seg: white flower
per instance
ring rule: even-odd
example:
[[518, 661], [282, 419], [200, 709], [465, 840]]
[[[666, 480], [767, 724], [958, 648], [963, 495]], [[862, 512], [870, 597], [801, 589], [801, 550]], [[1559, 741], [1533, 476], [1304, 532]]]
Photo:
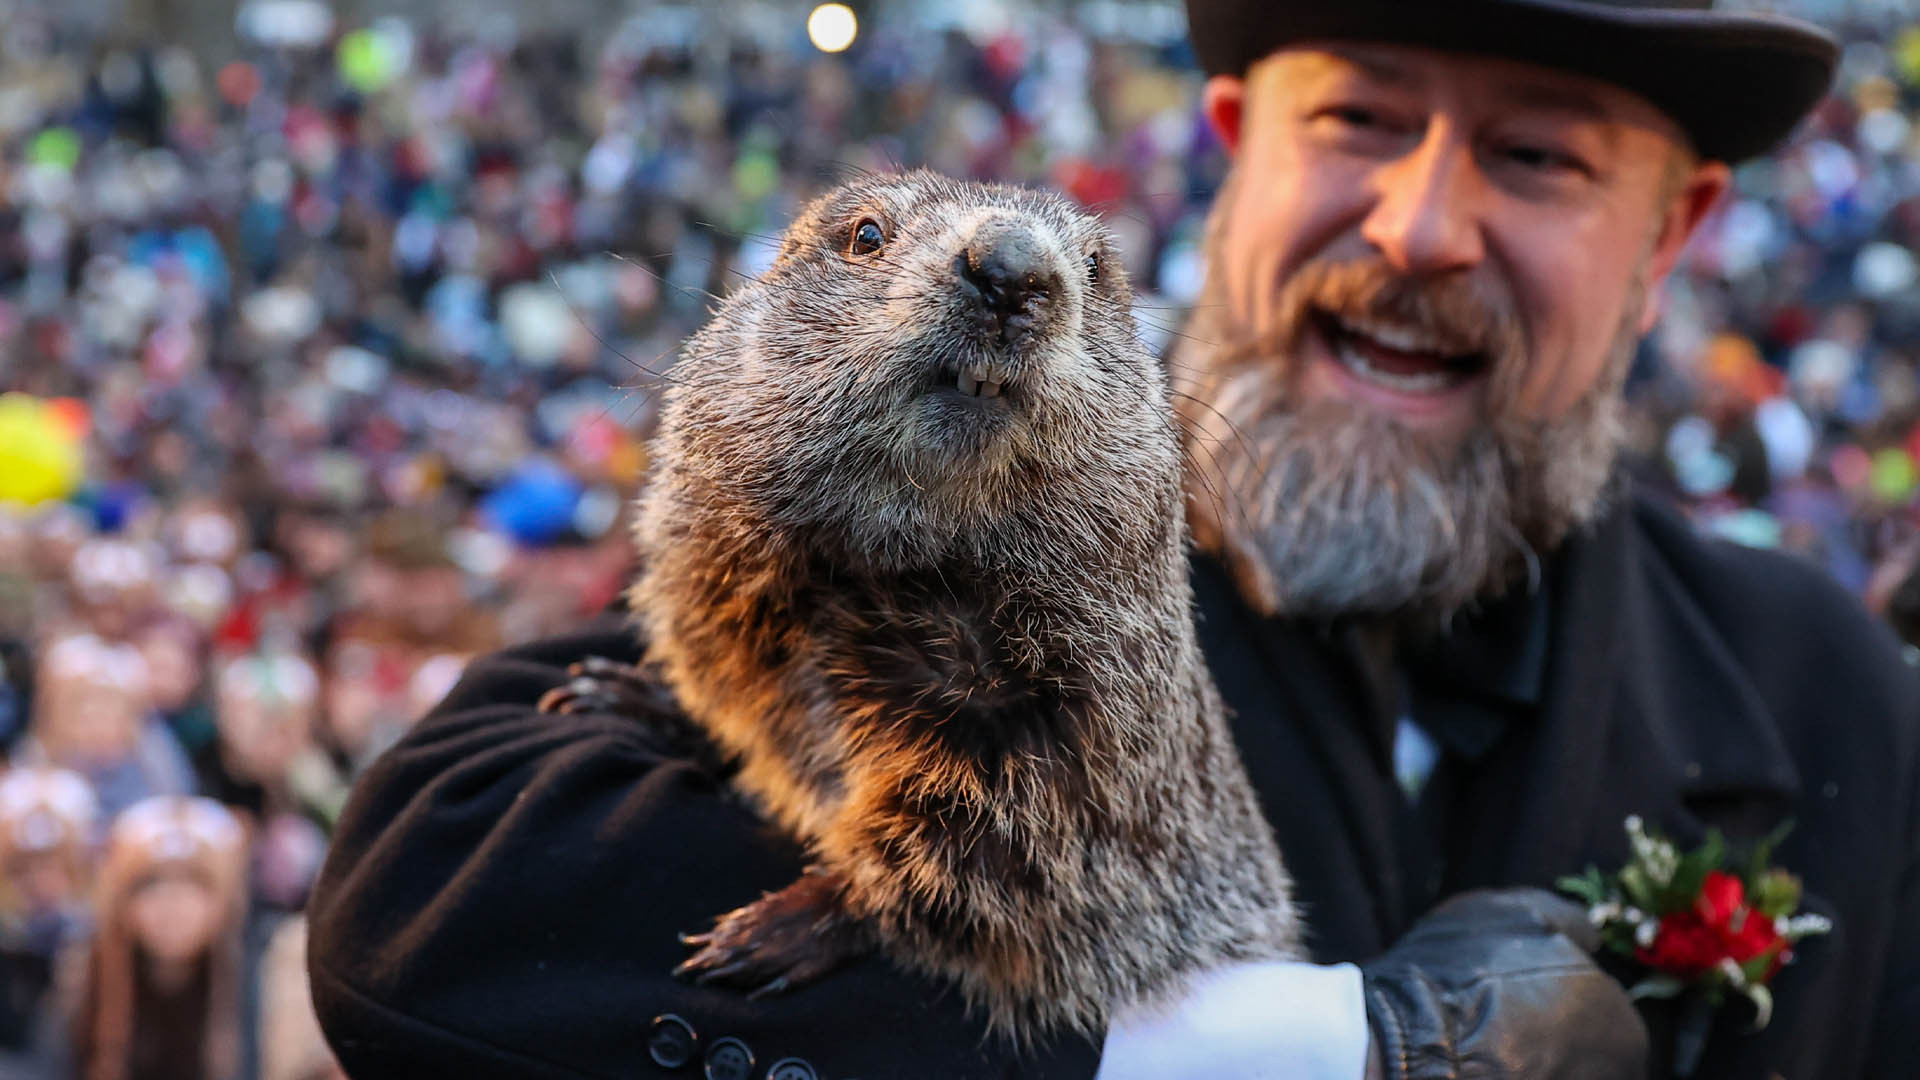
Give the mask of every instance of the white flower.
[[1720, 960], [1718, 968], [1734, 988], [1738, 989], [1744, 987], [1746, 983], [1746, 976], [1740, 965], [1731, 958], [1727, 957]]
[[1621, 907], [1617, 902], [1610, 901], [1591, 906], [1588, 911], [1588, 917], [1592, 926], [1601, 927], [1621, 916]]
[[1637, 945], [1642, 948], [1651, 947], [1658, 933], [1659, 925], [1651, 921], [1645, 921], [1638, 925], [1635, 932], [1635, 940]]
[[1634, 814], [1626, 819], [1626, 829], [1635, 859], [1644, 861], [1649, 857], [1653, 849], [1653, 842], [1646, 832], [1641, 818]]
[[1680, 856], [1673, 844], [1665, 839], [1656, 839], [1646, 832], [1643, 819], [1636, 815], [1631, 815], [1624, 821], [1634, 859], [1654, 883], [1663, 887], [1670, 884], [1678, 866]]
[[1803, 914], [1787, 920], [1785, 929], [1781, 931], [1782, 935], [1792, 940], [1811, 935], [1829, 933], [1832, 928], [1831, 920], [1819, 914]]
[[1657, 884], [1664, 887], [1671, 884], [1672, 879], [1678, 868], [1679, 856], [1675, 849], [1670, 843], [1663, 841], [1653, 841], [1650, 845], [1643, 859], [1643, 865], [1649, 877]]

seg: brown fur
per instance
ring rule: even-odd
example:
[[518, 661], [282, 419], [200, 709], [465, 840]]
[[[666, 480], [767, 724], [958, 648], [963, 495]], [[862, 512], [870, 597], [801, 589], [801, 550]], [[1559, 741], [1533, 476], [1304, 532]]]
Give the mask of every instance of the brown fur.
[[[838, 903], [873, 929], [895, 960], [954, 979], [1000, 1029], [1027, 1036], [1058, 1024], [1097, 1032], [1112, 1010], [1162, 1000], [1186, 975], [1231, 959], [1292, 956], [1297, 929], [1279, 856], [1240, 765], [1193, 632], [1181, 495], [1181, 452], [1164, 372], [1135, 340], [1124, 275], [1102, 228], [1055, 197], [1012, 188], [959, 183], [924, 172], [851, 182], [803, 210], [772, 270], [727, 299], [675, 368], [636, 531], [644, 569], [630, 593], [650, 651], [686, 709], [739, 764], [735, 783], [844, 882]], [[980, 229], [1000, 227], [1038, 237], [1057, 275], [1026, 336], [1005, 347], [980, 329], [953, 262]], [[929, 392], [941, 364], [958, 358], [1008, 371], [1008, 409], [971, 411]], [[883, 224], [888, 242], [873, 255], [850, 254], [852, 230], [866, 218]], [[1101, 260], [1097, 281], [1084, 270], [1089, 251]]]

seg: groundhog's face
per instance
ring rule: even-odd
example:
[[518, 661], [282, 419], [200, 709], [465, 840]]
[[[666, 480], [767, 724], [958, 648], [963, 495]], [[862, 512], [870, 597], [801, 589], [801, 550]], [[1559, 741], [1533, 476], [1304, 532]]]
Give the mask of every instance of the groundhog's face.
[[924, 172], [856, 181], [827, 193], [800, 213], [770, 271], [729, 298], [674, 372], [685, 384], [668, 411], [683, 440], [697, 437], [692, 425], [707, 426], [703, 447], [736, 442], [712, 429], [732, 426], [751, 447], [731, 468], [780, 517], [825, 518], [890, 545], [904, 529], [944, 533], [974, 525], [1027, 499], [1100, 497], [1081, 485], [1111, 483], [1116, 460], [1153, 474], [1130, 481], [1156, 487], [1172, 422], [1161, 368], [1135, 339], [1124, 272], [1106, 229], [1056, 196], [1021, 189], [959, 182]]

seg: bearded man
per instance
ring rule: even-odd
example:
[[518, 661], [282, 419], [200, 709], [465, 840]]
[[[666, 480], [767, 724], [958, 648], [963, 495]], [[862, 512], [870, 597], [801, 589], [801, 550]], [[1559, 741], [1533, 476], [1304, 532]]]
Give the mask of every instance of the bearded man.
[[[1209, 663], [1235, 713], [1235, 738], [1295, 880], [1315, 963], [1234, 965], [1209, 974], [1173, 1009], [1119, 1019], [1099, 1046], [1064, 1038], [1020, 1049], [986, 1038], [952, 993], [868, 960], [788, 997], [751, 1001], [668, 979], [682, 952], [669, 934], [793, 879], [803, 856], [615, 717], [544, 717], [533, 704], [587, 654], [632, 661], [635, 648], [617, 627], [519, 650], [478, 665], [440, 708], [368, 773], [347, 812], [313, 906], [313, 983], [322, 1022], [352, 1076], [1049, 1077], [1558, 1077], [1911, 1075], [1920, 1001], [1920, 899], [1920, 677], [1858, 605], [1809, 566], [1696, 538], [1681, 519], [1635, 492], [1616, 468], [1623, 378], [1637, 339], [1657, 320], [1659, 287], [1739, 162], [1780, 140], [1827, 87], [1837, 50], [1818, 30], [1791, 21], [1632, 0], [1343, 1], [1339, 5], [1190, 0], [1209, 120], [1235, 160], [1210, 224], [1207, 290], [1171, 359], [1191, 437], [1194, 578]], [[1798, 822], [1774, 860], [1806, 881], [1802, 908], [1832, 921], [1774, 980], [1772, 1020], [1758, 1033], [1738, 1010], [1702, 1013], [1685, 999], [1635, 1001], [1593, 960], [1587, 913], [1546, 891], [1560, 875], [1626, 862], [1630, 815], [1691, 846], [1713, 827], [1740, 842]]]

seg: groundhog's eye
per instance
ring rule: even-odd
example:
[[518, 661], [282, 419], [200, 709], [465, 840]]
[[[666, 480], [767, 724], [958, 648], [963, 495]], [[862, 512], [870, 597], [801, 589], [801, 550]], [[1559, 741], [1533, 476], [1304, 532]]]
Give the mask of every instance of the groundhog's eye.
[[1089, 252], [1085, 257], [1085, 266], [1088, 283], [1098, 284], [1101, 276], [1101, 264], [1098, 252]]
[[885, 241], [885, 235], [879, 224], [869, 218], [861, 221], [853, 231], [849, 251], [853, 255], [866, 255], [878, 250]]

